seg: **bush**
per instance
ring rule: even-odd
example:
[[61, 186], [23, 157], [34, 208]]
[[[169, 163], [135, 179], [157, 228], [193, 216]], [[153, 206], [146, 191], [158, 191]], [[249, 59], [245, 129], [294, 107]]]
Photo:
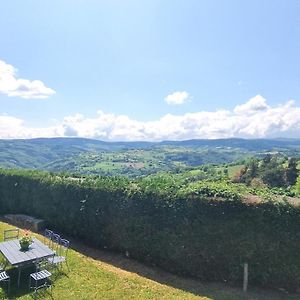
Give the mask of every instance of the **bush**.
[[240, 200], [240, 194], [235, 190], [226, 189], [225, 185], [205, 182], [189, 184], [186, 188], [176, 184], [172, 177], [161, 175], [133, 181], [123, 178], [74, 177], [40, 172], [0, 170], [0, 205], [1, 213], [26, 213], [45, 219], [51, 228], [59, 232], [69, 234], [90, 244], [129, 253], [133, 257], [145, 262], [157, 265], [169, 271], [202, 279], [236, 283], [242, 281], [242, 264], [248, 261], [250, 270], [250, 282], [253, 284], [294, 289], [300, 284], [300, 209], [285, 203], [277, 203], [267, 202], [260, 204], [247, 205]]

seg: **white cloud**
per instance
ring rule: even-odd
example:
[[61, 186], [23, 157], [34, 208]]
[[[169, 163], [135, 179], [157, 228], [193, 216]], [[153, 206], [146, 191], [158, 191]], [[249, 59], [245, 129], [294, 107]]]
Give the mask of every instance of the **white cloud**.
[[173, 104], [177, 105], [185, 103], [189, 98], [189, 94], [185, 91], [178, 91], [176, 92], [175, 92], [166, 96], [164, 99], [168, 104]]
[[55, 94], [54, 90], [45, 86], [43, 82], [39, 80], [35, 80], [31, 81], [27, 79], [17, 78], [16, 74], [17, 70], [13, 66], [8, 64], [1, 60], [0, 61], [0, 91], [10, 97], [14, 96], [23, 98], [28, 99], [43, 99]]
[[22, 127], [23, 122], [22, 120], [11, 116], [5, 115], [0, 115], [0, 136], [3, 138], [13, 138], [18, 136], [19, 135], [18, 132]]
[[295, 102], [291, 100], [281, 105], [272, 107], [268, 105], [265, 99], [260, 96], [256, 96], [244, 104], [236, 106], [232, 111], [228, 110], [220, 110], [212, 112], [203, 111], [178, 115], [166, 114], [157, 120], [145, 122], [132, 119], [125, 115], [121, 115], [106, 113], [102, 111], [98, 111], [95, 117], [87, 117], [81, 114], [77, 114], [65, 117], [61, 122], [57, 122], [55, 126], [43, 128], [31, 128], [25, 125], [25, 122], [21, 119], [6, 115], [0, 115], [0, 138], [23, 138], [65, 136], [71, 136], [93, 138], [111, 141], [122, 141], [147, 140], [151, 141], [214, 138], [243, 137], [243, 138], [284, 137], [295, 137], [300, 138], [300, 107], [296, 106]]
[[256, 95], [256, 96], [252, 98], [247, 102], [245, 104], [239, 105], [235, 107], [234, 112], [237, 114], [246, 114], [257, 113], [257, 112], [266, 110], [270, 107], [266, 104], [266, 99], [264, 98], [260, 95]]
[[4, 139], [21, 138], [25, 138], [46, 137], [63, 136], [64, 132], [61, 126], [57, 126], [42, 128], [31, 128], [26, 126], [24, 120], [6, 114], [2, 114], [0, 117], [0, 138]]

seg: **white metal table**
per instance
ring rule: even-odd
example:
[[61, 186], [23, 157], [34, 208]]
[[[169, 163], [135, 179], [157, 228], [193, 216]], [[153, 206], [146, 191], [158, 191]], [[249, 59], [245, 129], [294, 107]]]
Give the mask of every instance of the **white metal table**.
[[20, 285], [20, 276], [22, 267], [43, 259], [53, 256], [55, 252], [36, 238], [33, 238], [33, 243], [29, 247], [28, 251], [21, 250], [20, 247], [19, 240], [17, 239], [12, 240], [3, 242], [0, 243], [0, 251], [6, 259], [10, 265], [18, 268], [18, 288]]

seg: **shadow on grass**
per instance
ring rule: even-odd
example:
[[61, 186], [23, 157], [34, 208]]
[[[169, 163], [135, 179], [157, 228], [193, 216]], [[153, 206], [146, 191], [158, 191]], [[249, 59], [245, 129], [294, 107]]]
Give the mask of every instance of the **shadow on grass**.
[[29, 287], [29, 281], [28, 279], [31, 273], [33, 273], [35, 270], [34, 266], [29, 266], [31, 267], [24, 268], [22, 269], [21, 274], [20, 280], [20, 284], [19, 288], [17, 285], [18, 279], [18, 269], [16, 268], [10, 268], [6, 269], [7, 274], [10, 276], [10, 282], [11, 282], [10, 286], [10, 290], [9, 295], [7, 287], [5, 289], [5, 293], [6, 299], [14, 299], [22, 296], [31, 294], [32, 292]]
[[[10, 290], [9, 294], [8, 291], [7, 286], [3, 289], [4, 293], [4, 299], [15, 299], [26, 295], [30, 295], [34, 299], [44, 299], [46, 294], [53, 299], [51, 292], [49, 292], [49, 288], [45, 288], [39, 289], [36, 298], [34, 296], [34, 291], [29, 286], [29, 282], [30, 274], [36, 271], [36, 267], [33, 265], [22, 269], [21, 273], [20, 282], [20, 287], [17, 286], [18, 276], [18, 270], [15, 268], [11, 268], [6, 270], [7, 274], [9, 275], [11, 280]], [[51, 285], [54, 287], [55, 285], [55, 281], [59, 279], [64, 276], [69, 276], [65, 273], [57, 270], [53, 270], [52, 273]]]

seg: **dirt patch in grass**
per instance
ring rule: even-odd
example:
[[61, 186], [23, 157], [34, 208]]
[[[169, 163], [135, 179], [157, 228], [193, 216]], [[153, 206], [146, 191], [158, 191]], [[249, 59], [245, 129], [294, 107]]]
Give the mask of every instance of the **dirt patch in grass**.
[[[282, 196], [281, 195], [275, 196], [274, 194], [274, 200], [277, 201], [283, 201], [285, 198], [285, 201], [289, 202], [291, 205], [298, 206], [300, 205], [300, 198], [296, 197]], [[244, 203], [251, 204], [257, 204], [262, 202], [265, 200], [261, 197], [256, 195], [249, 194], [245, 196], [244, 195], [243, 201]]]
[[144, 168], [144, 163], [140, 162], [136, 163], [130, 162], [131, 163], [126, 163], [124, 164], [125, 166], [130, 168], [139, 169]]
[[261, 197], [254, 195], [248, 194], [250, 195], [246, 195], [243, 199], [243, 202], [249, 204], [254, 204], [261, 203], [263, 201]]

